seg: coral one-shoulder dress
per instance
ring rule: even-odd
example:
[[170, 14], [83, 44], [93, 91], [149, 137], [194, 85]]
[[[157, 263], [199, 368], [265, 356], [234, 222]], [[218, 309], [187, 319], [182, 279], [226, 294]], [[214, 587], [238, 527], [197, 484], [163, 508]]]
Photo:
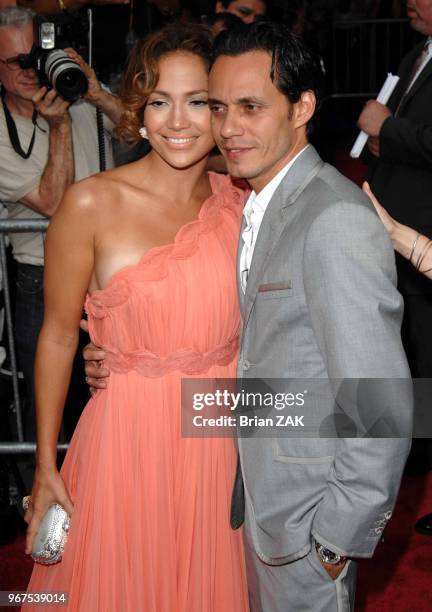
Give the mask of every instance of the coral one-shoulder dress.
[[71, 441], [61, 472], [74, 503], [69, 536], [61, 563], [49, 567], [35, 564], [28, 588], [28, 592], [67, 591], [70, 597], [66, 610], [84, 612], [244, 612], [248, 611], [242, 532], [229, 529], [230, 500], [235, 471], [236, 453], [233, 438], [181, 437], [181, 377], [235, 377], [240, 321], [236, 287], [236, 252], [244, 194], [233, 186], [228, 177], [210, 174], [213, 195], [203, 203], [198, 219], [181, 228], [173, 244], [150, 249], [138, 263], [116, 272], [107, 287], [88, 296], [86, 304], [92, 341], [107, 351], [106, 364], [111, 373], [106, 390], [99, 390], [86, 406]]

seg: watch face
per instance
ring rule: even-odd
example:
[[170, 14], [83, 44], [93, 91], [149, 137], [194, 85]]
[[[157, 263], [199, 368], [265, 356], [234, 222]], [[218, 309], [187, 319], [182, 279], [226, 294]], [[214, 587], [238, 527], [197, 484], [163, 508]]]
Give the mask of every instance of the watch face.
[[317, 551], [320, 558], [324, 563], [331, 564], [338, 564], [341, 560], [341, 556], [328, 549], [321, 545], [317, 547]]

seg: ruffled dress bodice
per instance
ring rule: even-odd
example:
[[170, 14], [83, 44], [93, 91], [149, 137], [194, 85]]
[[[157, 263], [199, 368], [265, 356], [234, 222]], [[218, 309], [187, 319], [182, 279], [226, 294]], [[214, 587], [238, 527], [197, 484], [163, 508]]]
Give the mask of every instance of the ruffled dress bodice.
[[236, 285], [236, 253], [240, 222], [245, 193], [233, 186], [229, 177], [210, 173], [212, 194], [202, 205], [198, 218], [182, 227], [177, 234], [173, 243], [149, 249], [137, 264], [128, 266], [115, 273], [106, 287], [87, 296], [85, 307], [88, 315], [90, 335], [93, 342], [107, 351], [106, 366], [114, 372], [137, 371], [146, 376], [157, 377], [176, 370], [186, 374], [204, 373], [213, 364], [223, 365], [231, 362], [237, 352], [240, 322]]

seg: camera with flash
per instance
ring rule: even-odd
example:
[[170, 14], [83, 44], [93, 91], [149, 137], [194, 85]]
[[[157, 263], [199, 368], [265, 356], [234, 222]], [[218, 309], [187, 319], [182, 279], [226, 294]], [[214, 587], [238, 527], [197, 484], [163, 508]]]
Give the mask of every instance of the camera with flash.
[[40, 84], [56, 90], [58, 94], [68, 101], [73, 102], [85, 95], [88, 89], [88, 80], [78, 63], [69, 57], [63, 49], [67, 47], [75, 48], [80, 44], [76, 41], [82, 38], [83, 30], [82, 20], [71, 15], [56, 15], [51, 17], [39, 15], [34, 20], [36, 42], [29, 54], [23, 54], [17, 58], [22, 68], [33, 68], [37, 73]]

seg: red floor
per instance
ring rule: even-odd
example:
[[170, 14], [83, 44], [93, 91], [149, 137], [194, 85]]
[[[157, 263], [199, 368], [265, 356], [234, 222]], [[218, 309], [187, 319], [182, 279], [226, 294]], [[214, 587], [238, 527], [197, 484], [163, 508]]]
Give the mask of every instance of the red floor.
[[432, 511], [432, 474], [425, 476], [405, 477], [394, 515], [385, 532], [384, 542], [378, 547], [373, 560], [362, 562], [360, 568], [357, 596], [358, 609], [370, 612], [420, 612], [432, 610], [432, 537], [419, 535], [413, 529], [413, 525], [420, 516]]
[[[385, 541], [379, 545], [373, 560], [361, 562], [357, 591], [357, 610], [372, 612], [424, 612], [432, 610], [432, 537], [417, 535], [413, 529], [413, 525], [418, 517], [432, 510], [432, 473], [427, 476], [405, 477], [394, 515], [385, 533]], [[23, 554], [24, 539], [21, 535], [14, 544], [0, 547], [0, 590], [18, 590], [25, 589], [32, 564], [31, 560]], [[10, 608], [1, 608], [6, 611]]]

